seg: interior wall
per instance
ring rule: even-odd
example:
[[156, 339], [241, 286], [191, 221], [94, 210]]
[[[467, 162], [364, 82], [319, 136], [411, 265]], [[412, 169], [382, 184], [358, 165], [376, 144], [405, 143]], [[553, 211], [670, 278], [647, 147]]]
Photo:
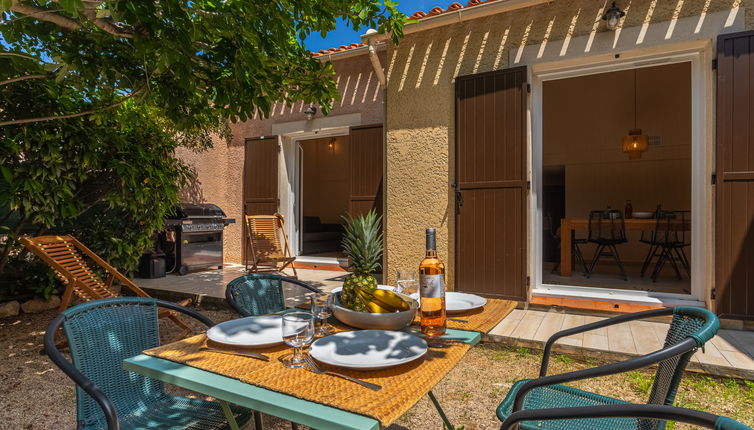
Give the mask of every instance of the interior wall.
[[[610, 208], [623, 210], [627, 200], [631, 200], [634, 211], [654, 211], [658, 204], [667, 210], [689, 210], [691, 205], [691, 63], [673, 64], [544, 82], [543, 89], [543, 166], [565, 166], [566, 218], [587, 218], [590, 210]], [[636, 128], [641, 128], [644, 134], [661, 137], [660, 145], [650, 145], [640, 160], [630, 160], [621, 149], [622, 139], [633, 126], [636, 111]], [[642, 261], [647, 250], [645, 245], [638, 242], [640, 232], [628, 232], [629, 243], [620, 247], [621, 258], [626, 261]], [[634, 95], [634, 80], [636, 80], [636, 99]]]
[[331, 149], [329, 145], [333, 138], [329, 137], [302, 141], [303, 157], [302, 167], [303, 209], [303, 216], [318, 216], [323, 224], [342, 224], [341, 216], [348, 212], [350, 195], [349, 182], [349, 136], [339, 136], [335, 138]]

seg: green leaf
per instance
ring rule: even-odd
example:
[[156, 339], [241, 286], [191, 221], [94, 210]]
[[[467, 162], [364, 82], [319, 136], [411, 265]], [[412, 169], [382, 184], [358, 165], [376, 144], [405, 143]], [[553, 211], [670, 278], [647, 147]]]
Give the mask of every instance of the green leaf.
[[12, 184], [13, 182], [13, 176], [11, 171], [8, 167], [4, 166], [0, 166], [0, 172], [7, 183]]

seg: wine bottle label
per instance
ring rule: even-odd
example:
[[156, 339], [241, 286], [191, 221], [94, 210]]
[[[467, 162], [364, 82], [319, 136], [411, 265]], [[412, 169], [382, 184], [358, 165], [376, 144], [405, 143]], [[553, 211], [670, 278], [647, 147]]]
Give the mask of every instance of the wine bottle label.
[[440, 274], [435, 275], [420, 275], [420, 296], [428, 298], [440, 298], [445, 296], [445, 284], [444, 275]]

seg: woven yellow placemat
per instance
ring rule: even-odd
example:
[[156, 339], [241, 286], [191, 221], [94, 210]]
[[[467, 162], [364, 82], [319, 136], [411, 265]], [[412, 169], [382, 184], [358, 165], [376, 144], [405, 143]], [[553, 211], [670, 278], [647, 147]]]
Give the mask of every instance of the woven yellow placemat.
[[[510, 313], [517, 306], [517, 302], [508, 300], [498, 299], [487, 299], [487, 303], [484, 307], [465, 313], [449, 315], [449, 317], [469, 321], [465, 323], [447, 320], [447, 328], [486, 333], [492, 329]], [[414, 323], [419, 324], [418, 315]]]
[[292, 351], [285, 346], [255, 350], [271, 357], [269, 362], [256, 359], [209, 352], [200, 350], [207, 340], [203, 334], [145, 351], [145, 354], [198, 368], [243, 381], [250, 384], [341, 409], [376, 418], [385, 428], [406, 412], [456, 365], [471, 347], [466, 343], [449, 343], [447, 347], [438, 349], [431, 348], [423, 358], [412, 363], [377, 371], [352, 371], [347, 369], [323, 367], [383, 386], [381, 391], [373, 391], [356, 384], [337, 377], [315, 374], [305, 369], [291, 369], [283, 366], [277, 358]]

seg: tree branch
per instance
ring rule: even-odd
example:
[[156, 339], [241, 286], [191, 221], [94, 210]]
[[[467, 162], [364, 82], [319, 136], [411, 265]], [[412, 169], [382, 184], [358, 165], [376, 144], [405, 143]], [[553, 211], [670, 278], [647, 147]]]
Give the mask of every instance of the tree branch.
[[87, 7], [80, 12], [93, 24], [97, 27], [106, 32], [118, 37], [129, 38], [134, 38], [134, 32], [122, 28], [116, 25], [111, 21], [107, 19], [99, 18], [96, 15], [96, 10]]
[[143, 88], [124, 97], [119, 101], [110, 105], [72, 114], [49, 116], [6, 121], [0, 122], [0, 127], [37, 122], [49, 121], [52, 120], [67, 119], [85, 116], [95, 113], [115, 108], [121, 105], [129, 99], [141, 93], [144, 89]]
[[[73, 31], [81, 29], [81, 24], [75, 20], [53, 13], [56, 11], [47, 10], [24, 4], [19, 3], [19, 0], [10, 0], [12, 1], [10, 10], [39, 20], [53, 23], [63, 28]], [[96, 10], [87, 5], [84, 9], [80, 11], [84, 17], [94, 25], [100, 29], [117, 37], [130, 38], [134, 38], [134, 32], [120, 27], [115, 24], [110, 20], [96, 17]]]
[[80, 24], [74, 20], [62, 16], [55, 13], [50, 13], [50, 11], [25, 4], [18, 3], [18, 0], [11, 0], [11, 5], [10, 10], [39, 20], [53, 23], [65, 29], [73, 31], [78, 30], [81, 28]]
[[0, 52], [0, 57], [6, 56], [7, 57], [17, 57], [25, 59], [27, 59], [35, 61], [42, 63], [46, 63], [46, 62], [38, 58], [28, 55], [20, 53], [10, 52]]
[[46, 78], [49, 76], [41, 74], [37, 74], [35, 75], [27, 75], [9, 79], [2, 81], [0, 81], [0, 86], [6, 85], [9, 84], [16, 82], [32, 79], [37, 79]]

